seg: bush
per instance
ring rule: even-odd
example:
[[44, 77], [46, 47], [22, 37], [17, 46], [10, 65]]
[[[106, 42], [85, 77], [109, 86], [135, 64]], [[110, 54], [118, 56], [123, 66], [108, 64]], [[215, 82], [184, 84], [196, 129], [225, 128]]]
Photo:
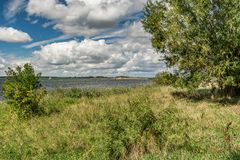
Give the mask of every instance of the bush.
[[145, 131], [150, 129], [152, 125], [155, 121], [155, 117], [149, 105], [149, 99], [145, 97], [139, 97], [128, 101], [129, 106], [128, 110], [123, 111], [123, 113], [119, 113], [118, 115], [114, 114], [115, 115], [109, 115], [107, 119], [108, 123], [108, 128], [110, 140], [109, 147], [110, 151], [110, 155], [115, 159], [124, 159], [124, 155], [125, 156], [131, 152], [131, 149], [143, 135]]
[[23, 68], [19, 66], [14, 70], [10, 68], [6, 72], [6, 79], [3, 85], [3, 89], [4, 97], [6, 98], [7, 102], [11, 104], [12, 108], [13, 111], [16, 112], [19, 117], [29, 117], [42, 112], [41, 106], [40, 108], [39, 106], [39, 102], [46, 92], [45, 90], [41, 88], [40, 79], [41, 74], [40, 73], [36, 74], [35, 73], [33, 68], [32, 65], [27, 63], [23, 67]]
[[159, 73], [155, 76], [154, 81], [156, 84], [163, 85], [171, 85], [175, 83], [177, 79], [177, 76], [171, 73], [167, 72], [163, 72]]

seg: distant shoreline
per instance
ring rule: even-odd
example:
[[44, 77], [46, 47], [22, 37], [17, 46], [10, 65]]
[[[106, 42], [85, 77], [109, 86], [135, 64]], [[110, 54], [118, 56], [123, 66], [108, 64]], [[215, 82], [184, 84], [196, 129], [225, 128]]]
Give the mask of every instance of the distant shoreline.
[[117, 80], [140, 80], [145, 79], [149, 79], [151, 78], [137, 77], [113, 77]]
[[[42, 76], [41, 78], [45, 79], [48, 78], [46, 79], [53, 78], [65, 78], [63, 79], [67, 78], [65, 79], [70, 78], [75, 78], [86, 79], [90, 78], [88, 79], [100, 78], [104, 78], [108, 79], [106, 78], [115, 79], [126, 79], [133, 80], [138, 79], [136, 80], [141, 79], [151, 79], [154, 77], [135, 77], [121, 76], [111, 77], [97, 76], [82, 77], [63, 77], [49, 76]], [[6, 78], [6, 76], [0, 76], [0, 78]]]
[[[131, 87], [142, 86], [147, 85], [152, 83], [152, 81], [150, 78], [142, 77], [128, 77], [124, 76], [114, 77], [103, 77], [97, 76], [99, 77], [41, 77], [40, 80], [42, 86], [48, 90], [50, 90], [62, 88], [96, 88], [96, 89], [101, 88], [105, 88], [124, 87]], [[2, 77], [1, 79], [0, 77], [0, 86], [3, 84], [6, 77]], [[1, 101], [3, 96], [2, 92], [2, 90], [0, 87], [0, 99]]]
[[54, 77], [48, 76], [50, 77], [46, 76], [41, 77], [44, 78], [51, 78], [49, 77], [54, 78], [81, 78], [85, 79], [88, 78], [104, 78], [119, 79], [150, 79], [153, 77], [133, 77], [121, 76], [111, 77], [97, 76], [83, 77]]

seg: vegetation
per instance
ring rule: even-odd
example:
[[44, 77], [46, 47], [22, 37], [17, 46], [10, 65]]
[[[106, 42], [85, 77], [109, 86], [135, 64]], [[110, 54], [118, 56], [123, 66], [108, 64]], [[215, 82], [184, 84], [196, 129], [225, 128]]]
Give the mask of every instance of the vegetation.
[[[153, 79], [159, 86], [148, 86], [133, 88], [85, 89], [58, 89], [47, 92], [42, 90], [39, 80], [41, 74], [35, 74], [33, 67], [29, 64], [25, 64], [23, 68], [19, 67], [14, 70], [10, 68], [7, 72], [7, 78], [3, 87], [4, 95], [8, 103], [2, 102], [0, 109], [0, 159], [49, 159], [116, 160], [128, 160], [189, 159], [234, 160], [240, 159], [240, 120], [239, 97], [218, 96], [211, 99], [212, 92], [204, 88], [200, 90], [198, 86], [211, 84], [212, 88], [217, 87], [221, 92], [236, 96], [240, 91], [240, 27], [239, 11], [240, 3], [236, 0], [213, 0], [209, 1], [199, 0], [162, 0], [148, 3], [145, 8], [145, 15], [143, 22], [145, 30], [152, 34], [152, 46], [163, 55], [163, 59], [169, 67], [177, 68], [177, 73], [162, 72]], [[176, 89], [169, 85], [173, 84], [179, 86], [186, 86], [195, 90]], [[31, 119], [18, 119], [9, 111], [13, 109], [19, 117], [31, 117]], [[40, 113], [42, 116], [32, 116]]]
[[166, 86], [170, 85], [175, 84], [175, 81], [176, 83], [178, 77], [175, 75], [171, 73], [167, 72], [162, 72], [160, 73], [159, 73], [155, 76], [154, 81], [155, 83], [161, 85], [165, 86], [168, 85]]
[[[141, 159], [146, 160], [169, 159], [240, 159], [240, 115], [239, 105], [231, 100], [216, 99], [213, 101], [207, 98], [203, 99], [209, 92], [203, 92], [199, 95], [177, 90], [171, 87], [147, 86], [130, 89], [113, 89], [101, 90], [101, 95], [95, 94], [99, 92], [98, 90], [94, 91], [87, 89], [60, 90], [49, 92], [47, 96], [41, 101], [40, 105], [50, 108], [55, 105], [59, 112], [53, 112], [47, 116], [39, 116], [24, 120], [17, 119], [8, 112], [9, 108], [7, 104], [2, 103], [0, 110], [0, 159], [65, 159], [69, 160], [74, 159], [122, 159], [137, 160]], [[95, 93], [89, 96], [89, 92]], [[199, 99], [193, 99], [196, 95]]]
[[61, 89], [57, 89], [50, 91], [49, 92], [40, 102], [41, 109], [42, 107], [45, 115], [49, 115], [53, 113], [58, 113], [62, 111], [65, 108], [79, 101], [79, 99], [83, 98], [85, 99], [89, 99], [89, 100], [94, 98], [107, 97], [112, 95], [116, 95], [126, 93], [130, 91], [130, 88], [120, 87], [118, 87], [114, 88], [104, 88], [106, 89], [100, 88], [96, 89], [90, 88], [79, 88]]
[[189, 87], [196, 88], [201, 84], [210, 84], [218, 88], [222, 92], [231, 95], [235, 95], [240, 94], [240, 49], [240, 19], [238, 18], [240, 14], [240, 0], [166, 0], [160, 0], [162, 1], [150, 2], [145, 7], [143, 23], [145, 30], [151, 34], [152, 34], [152, 44], [155, 49], [163, 55], [163, 59], [169, 67], [177, 68], [180, 75], [185, 82], [184, 84]]
[[4, 96], [11, 106], [12, 107], [12, 111], [16, 112], [18, 116], [22, 118], [25, 117], [29, 117], [42, 112], [42, 110], [39, 105], [40, 99], [44, 96], [45, 92], [42, 88], [41, 90], [41, 85], [39, 80], [40, 76], [40, 74], [35, 74], [33, 67], [29, 64], [24, 64], [23, 68], [19, 66], [14, 70], [10, 68], [6, 72], [7, 77], [3, 85], [3, 90]]

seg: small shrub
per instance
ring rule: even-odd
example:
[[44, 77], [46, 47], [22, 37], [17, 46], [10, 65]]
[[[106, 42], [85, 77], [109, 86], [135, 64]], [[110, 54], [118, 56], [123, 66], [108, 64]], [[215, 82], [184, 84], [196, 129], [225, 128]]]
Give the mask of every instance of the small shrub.
[[169, 135], [169, 131], [172, 135], [172, 131], [175, 132], [174, 129], [179, 129], [173, 125], [177, 124], [176, 123], [177, 121], [178, 123], [180, 119], [179, 116], [179, 110], [176, 108], [166, 108], [158, 115], [158, 119], [155, 123], [153, 127], [157, 137], [158, 143], [161, 144], [165, 143], [167, 140], [167, 136]]
[[[191, 120], [187, 117], [183, 117], [182, 114], [181, 110], [178, 109], [174, 107], [164, 108], [156, 117], [157, 119], [156, 121], [153, 125], [153, 130], [156, 136], [157, 143], [159, 144], [161, 149], [173, 150], [179, 148], [185, 148], [192, 151], [193, 147], [191, 146], [194, 145], [194, 141], [189, 137], [188, 132], [190, 121]], [[197, 146], [195, 146], [195, 150], [198, 150]]]
[[133, 99], [128, 101], [128, 108], [123, 109], [119, 113], [119, 109], [116, 113], [107, 113], [106, 118], [105, 116], [107, 127], [106, 132], [108, 135], [109, 139], [107, 148], [112, 159], [122, 159], [129, 154], [130, 154], [131, 150], [131, 149], [143, 135], [146, 130], [150, 130], [152, 125], [155, 121], [155, 117], [149, 105], [149, 99], [147, 98], [142, 97], [140, 98]]
[[7, 102], [11, 104], [12, 108], [12, 110], [16, 112], [19, 117], [25, 117], [33, 116], [33, 115], [41, 113], [43, 111], [40, 106], [39, 108], [39, 103], [42, 98], [46, 93], [46, 91], [45, 90], [41, 88], [40, 80], [39, 80], [41, 75], [40, 73], [36, 74], [35, 73], [33, 68], [31, 64], [24, 64], [23, 68], [19, 66], [14, 70], [10, 68], [6, 72], [6, 79], [3, 85], [3, 89], [4, 97], [6, 98]]

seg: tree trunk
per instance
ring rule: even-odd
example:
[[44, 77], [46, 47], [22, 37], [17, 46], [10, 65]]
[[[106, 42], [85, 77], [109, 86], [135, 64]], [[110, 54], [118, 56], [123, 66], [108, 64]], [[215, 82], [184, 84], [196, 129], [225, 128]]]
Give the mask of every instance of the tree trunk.
[[240, 88], [239, 87], [229, 86], [225, 86], [223, 90], [224, 95], [227, 96], [233, 97], [236, 96], [240, 95]]

